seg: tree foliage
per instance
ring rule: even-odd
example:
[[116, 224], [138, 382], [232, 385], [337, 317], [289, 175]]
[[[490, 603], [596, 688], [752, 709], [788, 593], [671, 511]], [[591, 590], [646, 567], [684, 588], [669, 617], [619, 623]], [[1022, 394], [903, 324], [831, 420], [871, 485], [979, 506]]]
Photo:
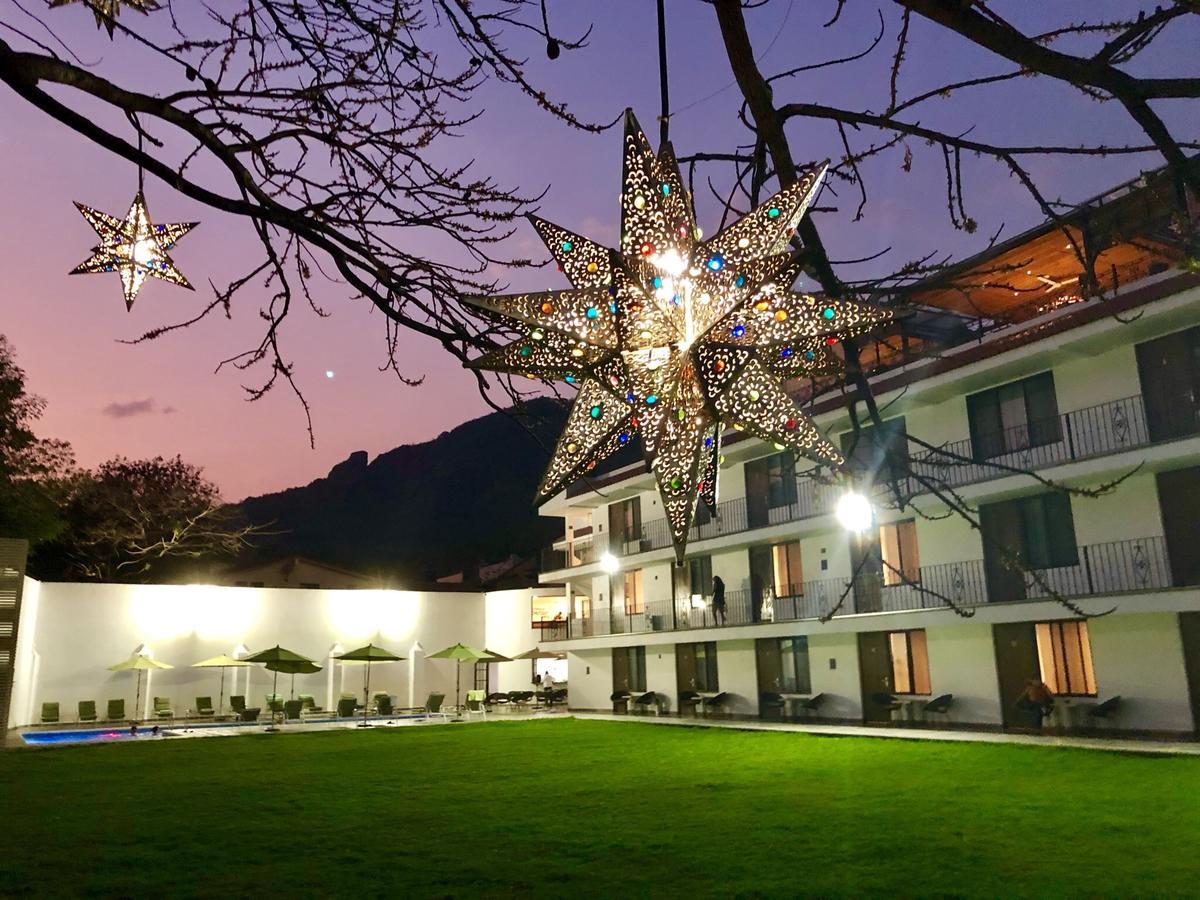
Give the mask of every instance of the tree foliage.
[[245, 524], [238, 508], [222, 502], [217, 486], [205, 478], [201, 469], [178, 458], [134, 460], [118, 457], [100, 465], [96, 470], [77, 473], [71, 478], [62, 511], [66, 526], [57, 538], [38, 547], [31, 568], [42, 578], [118, 581], [144, 581], [151, 569], [169, 561], [230, 556], [249, 545], [249, 538], [259, 530]]
[[62, 480], [73, 463], [70, 446], [66, 442], [38, 437], [33, 430], [46, 405], [45, 400], [26, 391], [25, 372], [17, 365], [13, 348], [4, 335], [0, 335], [0, 536], [22, 538], [34, 543], [52, 536], [61, 526], [56, 507]]

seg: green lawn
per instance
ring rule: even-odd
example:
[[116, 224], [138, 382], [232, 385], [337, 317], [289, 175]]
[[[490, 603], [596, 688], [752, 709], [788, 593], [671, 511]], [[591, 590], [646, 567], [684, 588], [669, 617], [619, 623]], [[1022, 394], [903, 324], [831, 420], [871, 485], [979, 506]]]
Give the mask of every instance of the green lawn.
[[314, 896], [335, 894], [457, 896], [529, 893], [553, 896], [806, 893], [1099, 894], [1193, 893], [1200, 889], [1195, 851], [1200, 844], [1200, 759], [1125, 755], [1048, 748], [823, 737], [563, 720], [259, 736], [0, 753], [0, 894], [155, 896], [283, 894]]

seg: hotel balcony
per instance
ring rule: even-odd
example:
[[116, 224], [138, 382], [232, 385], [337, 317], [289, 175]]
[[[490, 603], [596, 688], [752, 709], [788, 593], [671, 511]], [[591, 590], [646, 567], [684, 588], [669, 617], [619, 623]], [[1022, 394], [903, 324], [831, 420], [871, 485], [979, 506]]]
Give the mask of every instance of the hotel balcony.
[[777, 597], [771, 588], [756, 596], [749, 590], [727, 591], [724, 621], [717, 622], [710, 596], [681, 596], [672, 601], [648, 601], [628, 610], [621, 604], [590, 603], [590, 614], [574, 615], [560, 623], [548, 623], [542, 632], [542, 641], [557, 641], [616, 634], [689, 631], [872, 613], [906, 612], [956, 607], [962, 611], [992, 603], [1041, 600], [1055, 595], [1066, 598], [1154, 591], [1184, 586], [1174, 584], [1163, 536], [1078, 546], [1076, 564], [1021, 572], [979, 559], [921, 567], [917, 573], [861, 574], [856, 577], [827, 578], [784, 587]]
[[[884, 503], [895, 489], [907, 500], [942, 486], [958, 489], [1030, 471], [1038, 472], [1073, 462], [1096, 459], [1196, 435], [1200, 430], [1200, 397], [1184, 392], [1148, 404], [1141, 394], [1059, 414], [1056, 418], [951, 442], [913, 454], [899, 464], [892, 480], [876, 486], [876, 492]], [[698, 553], [706, 551], [705, 541], [811, 519], [831, 514], [842, 489], [800, 475], [795, 482], [795, 498], [788, 504], [771, 507], [765, 499], [735, 498], [719, 503], [714, 517], [701, 506], [689, 535], [689, 546]], [[619, 558], [667, 550], [673, 545], [665, 517], [643, 522], [639, 537], [611, 547], [607, 535], [589, 535], [569, 543], [569, 549], [543, 551], [543, 579], [597, 562], [607, 549]]]

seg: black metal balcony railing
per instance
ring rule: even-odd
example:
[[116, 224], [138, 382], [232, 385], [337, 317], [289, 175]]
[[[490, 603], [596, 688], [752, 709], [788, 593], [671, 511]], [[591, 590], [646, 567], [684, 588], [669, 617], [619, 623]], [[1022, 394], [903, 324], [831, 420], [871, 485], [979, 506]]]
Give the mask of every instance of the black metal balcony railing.
[[[1139, 395], [1064, 413], [1058, 417], [980, 436], [977, 447], [971, 439], [950, 442], [912, 456], [908, 461], [908, 474], [898, 479], [900, 491], [910, 498], [930, 490], [921, 478], [956, 488], [1020, 472], [1142, 447], [1157, 442], [1147, 423], [1144, 399]], [[715, 517], [702, 512], [689, 533], [689, 543], [807, 519], [832, 512], [840, 489], [805, 477], [798, 477], [794, 501], [774, 508], [749, 504], [744, 496], [719, 503]], [[665, 517], [644, 523], [639, 538], [624, 541], [615, 553], [625, 556], [665, 549], [673, 544]], [[574, 555], [564, 555], [561, 566], [549, 566], [545, 563], [559, 563], [559, 557], [543, 557], [543, 571], [594, 562], [608, 546], [600, 535], [592, 537], [591, 544], [576, 542]], [[1164, 435], [1160, 430], [1158, 437], [1163, 440], [1181, 436], [1173, 431]], [[877, 486], [879, 492], [892, 491], [891, 483]]]
[[750, 590], [726, 591], [724, 612], [714, 609], [711, 596], [679, 596], [674, 599], [625, 605], [621, 602], [590, 605], [590, 615], [574, 616], [543, 631], [543, 642], [621, 633], [672, 632], [820, 618], [837, 607], [836, 615], [913, 611], [949, 607], [971, 608], [989, 603], [1044, 599], [1054, 592], [1065, 599], [1173, 588], [1165, 540], [1159, 536], [1077, 547], [1079, 561], [1075, 565], [1021, 572], [1019, 577], [989, 580], [987, 563], [980, 559], [921, 567], [916, 577], [889, 584], [881, 573], [860, 574], [856, 579], [831, 578], [786, 586], [777, 597], [772, 589], [756, 595]]

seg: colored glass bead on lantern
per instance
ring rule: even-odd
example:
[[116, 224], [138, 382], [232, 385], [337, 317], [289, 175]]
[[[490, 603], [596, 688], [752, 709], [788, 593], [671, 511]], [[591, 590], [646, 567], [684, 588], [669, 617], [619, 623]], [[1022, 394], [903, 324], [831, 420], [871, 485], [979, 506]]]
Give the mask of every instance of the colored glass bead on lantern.
[[731, 330], [731, 333], [734, 338], [742, 338], [745, 334], [745, 327], [741, 324], [735, 324]]
[[768, 310], [769, 306], [769, 302], [765, 300], [759, 300], [755, 305], [754, 309], [758, 312], [764, 312]]
[[785, 359], [790, 358], [793, 352], [790, 347], [782, 347], [780, 353], [781, 358]]
[[568, 451], [566, 452], [574, 454], [578, 451], [578, 444], [574, 442], [567, 442], [565, 449]]
[[827, 320], [832, 320], [835, 314], [834, 310], [830, 307], [826, 307], [822, 312], [823, 318]]
[[575, 383], [575, 376], [569, 373], [565, 375], [565, 381], [570, 384]]
[[795, 431], [798, 426], [797, 419], [789, 417], [785, 422], [784, 426], [787, 431]]
[[682, 422], [686, 417], [686, 411], [681, 408], [677, 410], [677, 419]]
[[597, 318], [599, 314], [598, 308], [591, 306], [586, 309], [586, 316], [589, 320], [593, 320]]
[[782, 322], [786, 320], [788, 317], [786, 310], [782, 309], [778, 309], [775, 313], [774, 317], [776, 321]]
[[713, 370], [718, 374], [724, 371], [726, 367], [726, 363], [724, 359], [719, 358], [713, 361]]
[[590, 261], [586, 267], [587, 272], [593, 274], [598, 271], [598, 264], [594, 261]]
[[805, 356], [806, 360], [811, 361], [815, 359], [815, 352], [810, 350], [805, 352]]
[[555, 310], [553, 304], [548, 301], [546, 301], [541, 304], [541, 313], [549, 315]]
[[597, 404], [591, 407], [589, 412], [592, 419], [598, 419], [601, 417], [603, 410], [601, 405]]
[[570, 252], [573, 248], [572, 242], [568, 241], [563, 241], [561, 245], [562, 252]]
[[653, 255], [655, 251], [655, 245], [648, 241], [642, 243], [640, 247], [640, 252], [645, 256], [649, 256]]
[[666, 196], [670, 195], [671, 191], [670, 185], [664, 182], [661, 186], [662, 195]]
[[544, 333], [539, 329], [534, 329], [530, 335], [531, 339], [535, 341], [539, 341], [543, 339]]
[[670, 485], [673, 490], [679, 490], [682, 485], [682, 480], [677, 476], [673, 476], [670, 482]]
[[744, 286], [746, 282], [745, 275], [740, 274], [735, 277], [735, 285], [740, 288]]
[[649, 394], [646, 398], [647, 405], [653, 405], [657, 403], [657, 396], [654, 394]]
[[618, 435], [618, 443], [622, 445], [626, 444], [629, 439], [628, 433], [623, 432]]
[[755, 389], [751, 389], [748, 393], [749, 400], [753, 403], [757, 403], [761, 396], [759, 391]]
[[719, 254], [714, 254], [707, 260], [707, 265], [710, 270], [715, 272], [720, 271], [724, 268], [725, 263], [722, 255], [718, 253]]
[[768, 215], [771, 219], [775, 219], [779, 217], [780, 211], [778, 207], [773, 206], [768, 209]]
[[522, 346], [519, 352], [521, 357], [526, 358], [530, 356], [532, 352], [532, 348], [528, 346]]
[[636, 195], [633, 201], [634, 208], [640, 209], [644, 208], [646, 202], [644, 196], [640, 195]]

